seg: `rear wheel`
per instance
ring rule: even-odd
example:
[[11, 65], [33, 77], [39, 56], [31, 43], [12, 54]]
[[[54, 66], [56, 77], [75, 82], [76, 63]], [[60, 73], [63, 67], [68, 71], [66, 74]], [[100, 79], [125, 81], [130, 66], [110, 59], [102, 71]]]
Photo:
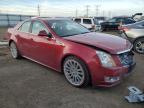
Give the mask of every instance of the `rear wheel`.
[[19, 59], [21, 56], [19, 52], [15, 43], [13, 42], [11, 42], [10, 45], [10, 49], [12, 57], [16, 59]]
[[66, 58], [63, 64], [63, 68], [64, 74], [68, 82], [72, 85], [76, 87], [83, 87], [88, 85], [89, 84], [90, 78], [88, 71], [85, 64], [80, 60], [78, 58], [71, 56], [67, 58]]
[[141, 38], [137, 39], [134, 43], [134, 49], [137, 53], [144, 54], [144, 38]]

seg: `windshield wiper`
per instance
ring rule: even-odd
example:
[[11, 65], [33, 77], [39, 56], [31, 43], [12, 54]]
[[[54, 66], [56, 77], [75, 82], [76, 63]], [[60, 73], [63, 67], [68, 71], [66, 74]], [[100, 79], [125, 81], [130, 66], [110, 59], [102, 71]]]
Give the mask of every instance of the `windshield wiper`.
[[82, 32], [84, 33], [74, 34], [61, 36], [62, 37], [67, 37], [76, 35], [89, 33], [91, 32]]
[[82, 34], [91, 33], [89, 32], [82, 32], [84, 33], [79, 33]]
[[69, 35], [65, 35], [61, 37], [67, 37], [75, 35], [79, 35], [77, 34], [73, 34]]

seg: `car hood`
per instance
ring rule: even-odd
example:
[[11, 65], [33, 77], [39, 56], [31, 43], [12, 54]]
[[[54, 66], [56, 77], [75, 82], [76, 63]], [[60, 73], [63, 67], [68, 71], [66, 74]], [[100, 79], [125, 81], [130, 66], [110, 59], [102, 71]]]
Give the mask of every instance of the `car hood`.
[[124, 39], [117, 36], [106, 34], [102, 33], [98, 33], [92, 32], [90, 33], [89, 33], [77, 35], [66, 37], [64, 37], [65, 39], [75, 42], [87, 45], [93, 46], [97, 48], [99, 48], [108, 52], [112, 54], [117, 54], [124, 51], [131, 49], [132, 45], [129, 41]]

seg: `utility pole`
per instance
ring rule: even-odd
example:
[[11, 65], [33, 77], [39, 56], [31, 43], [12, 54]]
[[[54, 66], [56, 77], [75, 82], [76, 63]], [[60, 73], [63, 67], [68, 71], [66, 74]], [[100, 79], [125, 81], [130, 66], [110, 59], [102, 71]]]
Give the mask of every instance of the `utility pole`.
[[96, 5], [96, 10], [95, 8], [96, 14], [97, 18], [99, 14], [99, 9], [100, 5]]
[[77, 19], [78, 15], [78, 10], [76, 9], [75, 16]]
[[105, 15], [105, 11], [103, 9], [103, 18]]
[[40, 8], [39, 3], [37, 9], [38, 13], [38, 16], [40, 16]]
[[86, 15], [88, 18], [89, 14], [89, 7], [91, 6], [87, 5], [86, 6], [86, 13], [87, 11]]
[[109, 10], [108, 15], [111, 19], [112, 15], [111, 10], [110, 12]]

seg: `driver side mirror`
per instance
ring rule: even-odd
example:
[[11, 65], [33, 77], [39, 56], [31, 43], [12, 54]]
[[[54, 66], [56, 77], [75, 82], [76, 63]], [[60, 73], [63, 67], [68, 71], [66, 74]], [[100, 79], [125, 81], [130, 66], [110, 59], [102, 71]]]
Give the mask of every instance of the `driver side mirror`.
[[43, 30], [39, 32], [38, 36], [45, 37], [47, 37], [52, 38], [52, 34], [50, 33], [48, 33], [44, 30]]

